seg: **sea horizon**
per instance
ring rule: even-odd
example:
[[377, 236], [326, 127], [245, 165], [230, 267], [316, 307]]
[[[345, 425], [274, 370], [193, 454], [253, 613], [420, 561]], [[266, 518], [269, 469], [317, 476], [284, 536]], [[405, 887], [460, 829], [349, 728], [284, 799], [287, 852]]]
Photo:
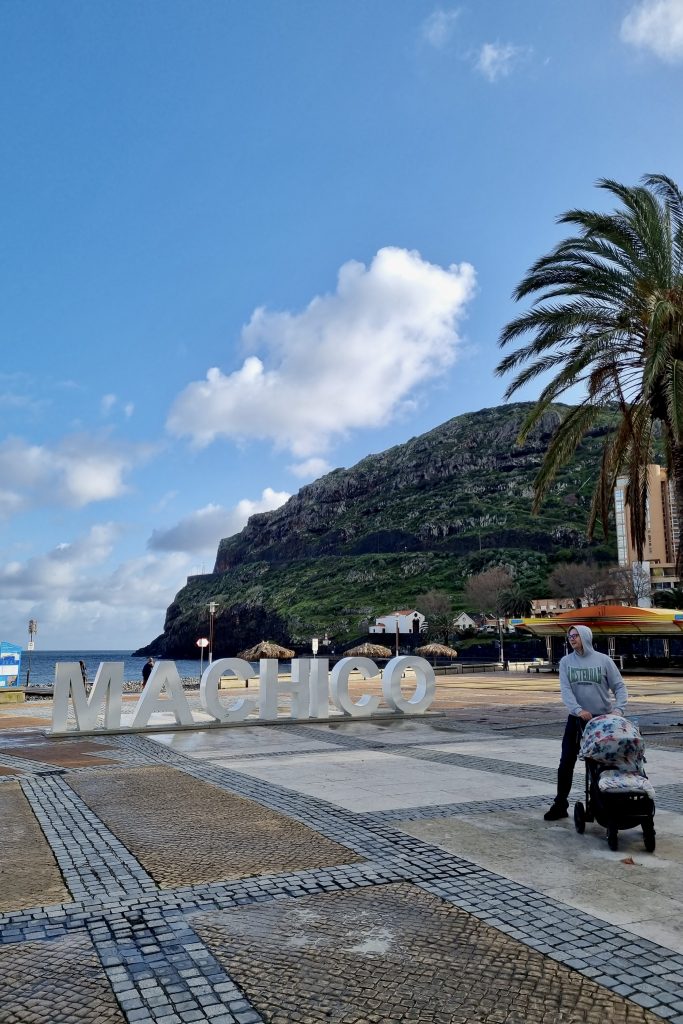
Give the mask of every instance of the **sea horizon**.
[[[133, 656], [129, 648], [92, 648], [71, 648], [35, 650], [31, 652], [22, 650], [19, 678], [21, 685], [50, 685], [54, 683], [55, 666], [57, 662], [70, 662], [82, 660], [85, 664], [88, 681], [94, 680], [101, 661], [124, 661], [124, 681], [141, 681], [141, 672], [148, 656]], [[180, 678], [199, 677], [200, 658], [194, 659], [167, 659], [175, 662]], [[205, 656], [204, 666], [208, 661]]]

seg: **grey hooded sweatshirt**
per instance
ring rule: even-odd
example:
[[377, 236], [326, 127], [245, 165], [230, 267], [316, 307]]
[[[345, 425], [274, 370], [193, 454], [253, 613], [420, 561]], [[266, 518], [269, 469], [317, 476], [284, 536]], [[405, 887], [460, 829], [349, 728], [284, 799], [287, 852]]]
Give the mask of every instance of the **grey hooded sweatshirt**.
[[[560, 686], [562, 699], [570, 714], [578, 716], [582, 710], [588, 711], [594, 716], [608, 713], [614, 710], [623, 712], [627, 702], [628, 696], [625, 684], [614, 662], [609, 656], [595, 651], [592, 644], [592, 631], [585, 624], [569, 627], [577, 630], [581, 638], [583, 646], [583, 655], [573, 651], [560, 660]], [[613, 703], [609, 690], [615, 695]]]

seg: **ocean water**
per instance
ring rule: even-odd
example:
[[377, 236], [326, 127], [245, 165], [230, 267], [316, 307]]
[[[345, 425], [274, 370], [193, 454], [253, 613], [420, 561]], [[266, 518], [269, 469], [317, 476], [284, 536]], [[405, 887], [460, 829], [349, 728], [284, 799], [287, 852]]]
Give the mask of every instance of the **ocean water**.
[[[89, 681], [94, 681], [100, 662], [107, 661], [124, 662], [124, 681], [141, 681], [141, 670], [147, 659], [143, 657], [133, 657], [129, 651], [112, 650], [84, 651], [74, 650], [46, 651], [34, 650], [30, 655], [30, 685], [50, 685], [54, 684], [55, 666], [57, 662], [71, 662], [83, 660], [86, 666]], [[196, 660], [175, 660], [180, 677], [199, 677], [200, 661]], [[29, 667], [29, 652], [24, 651], [21, 658], [20, 683], [26, 684]], [[204, 669], [208, 665], [205, 658]]]

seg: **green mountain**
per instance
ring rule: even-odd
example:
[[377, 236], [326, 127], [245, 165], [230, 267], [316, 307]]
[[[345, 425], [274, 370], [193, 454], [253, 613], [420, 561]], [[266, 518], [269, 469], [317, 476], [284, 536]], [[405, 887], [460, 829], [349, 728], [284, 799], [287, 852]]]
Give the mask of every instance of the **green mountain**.
[[458, 416], [430, 431], [379, 454], [368, 456], [351, 469], [337, 469], [303, 488], [278, 510], [252, 516], [243, 531], [220, 542], [213, 573], [190, 577], [167, 611], [164, 632], [141, 652], [170, 657], [195, 657], [197, 637], [208, 634], [208, 601], [217, 602], [214, 651], [223, 657], [265, 638], [296, 644], [325, 633], [338, 642], [366, 631], [368, 620], [399, 607], [413, 607], [416, 597], [433, 588], [452, 594], [454, 609], [463, 608], [462, 591], [468, 576], [495, 565], [506, 565], [518, 581], [543, 593], [548, 572], [560, 560], [615, 561], [615, 546], [586, 540], [585, 525], [604, 438], [614, 421], [608, 411], [557, 480], [539, 517], [531, 516], [532, 484], [550, 439], [567, 406], [551, 406], [524, 446], [518, 446], [515, 439], [530, 404], [518, 403]]

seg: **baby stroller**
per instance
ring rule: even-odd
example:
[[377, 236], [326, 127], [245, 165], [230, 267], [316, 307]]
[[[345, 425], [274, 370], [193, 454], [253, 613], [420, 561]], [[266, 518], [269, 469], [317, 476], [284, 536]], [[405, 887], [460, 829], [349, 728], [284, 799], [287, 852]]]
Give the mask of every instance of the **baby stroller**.
[[610, 714], [593, 718], [585, 725], [578, 756], [585, 761], [586, 769], [585, 803], [578, 801], [574, 808], [574, 822], [577, 833], [584, 834], [586, 823], [596, 821], [606, 829], [609, 848], [615, 852], [618, 848], [618, 831], [641, 826], [645, 848], [649, 852], [654, 852], [656, 844], [654, 823], [655, 805], [655, 792], [644, 771], [644, 744], [637, 725], [620, 715]]

